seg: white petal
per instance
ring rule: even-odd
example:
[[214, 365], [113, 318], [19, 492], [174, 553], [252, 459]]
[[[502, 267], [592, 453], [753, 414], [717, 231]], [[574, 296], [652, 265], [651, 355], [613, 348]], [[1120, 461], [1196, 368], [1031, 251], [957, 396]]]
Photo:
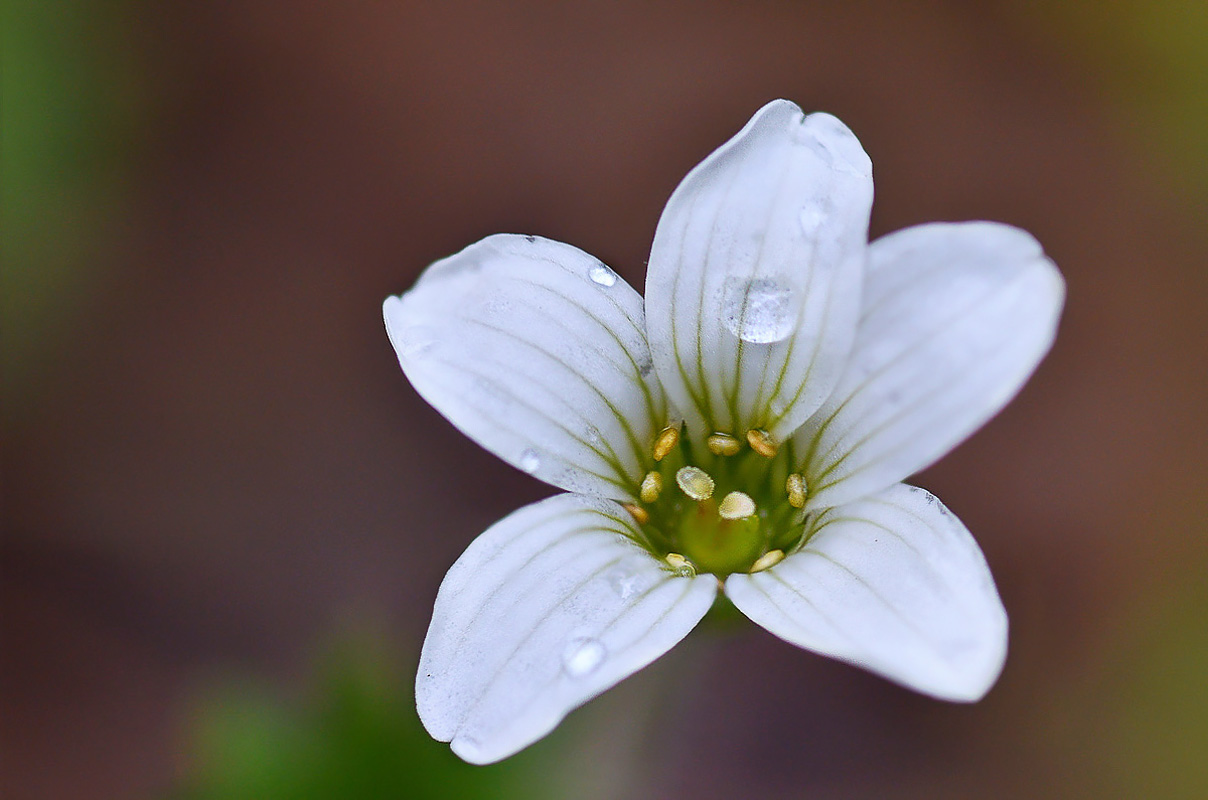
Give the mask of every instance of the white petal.
[[725, 584], [726, 595], [752, 620], [790, 643], [858, 665], [915, 690], [946, 700], [974, 701], [983, 697], [1000, 673], [1006, 654], [1007, 619], [982, 553], [963, 524], [929, 492], [900, 483], [872, 497], [823, 512], [807, 545], [763, 573], [730, 575]]
[[655, 377], [645, 338], [641, 296], [600, 261], [571, 246], [538, 237], [496, 234], [428, 267], [412, 290], [384, 302], [387, 329], [404, 371], [418, 392], [464, 433], [511, 464], [563, 489], [623, 499], [636, 496], [655, 432], [666, 424], [666, 401]]
[[674, 191], [658, 224], [650, 258], [646, 287], [648, 332], [656, 367], [669, 395], [698, 436], [720, 431], [741, 435], [750, 428], [765, 429], [782, 441], [825, 399], [840, 375], [854, 335], [872, 195], [871, 163], [852, 133], [834, 117], [820, 113], [804, 116], [796, 105], [784, 100], [768, 103], [738, 134], [695, 168]]
[[438, 740], [451, 742], [454, 752], [471, 763], [490, 763], [509, 756], [549, 733], [568, 712], [659, 657], [690, 632], [712, 605], [718, 585], [713, 576], [678, 577], [628, 537], [641, 536], [626, 513], [616, 503], [573, 495], [560, 495], [526, 507], [501, 520], [476, 539], [450, 570], [441, 585], [419, 665], [416, 690], [418, 712], [429, 733]]
[[832, 396], [795, 436], [810, 493], [809, 508], [822, 508], [843, 503], [891, 485], [928, 466], [992, 417], [1017, 393], [1052, 344], [1064, 296], [1064, 284], [1055, 266], [1045, 257], [1038, 243], [1024, 231], [1001, 224], [977, 222], [956, 224], [938, 223], [905, 229], [872, 243], [865, 285], [865, 304], [849, 366]]

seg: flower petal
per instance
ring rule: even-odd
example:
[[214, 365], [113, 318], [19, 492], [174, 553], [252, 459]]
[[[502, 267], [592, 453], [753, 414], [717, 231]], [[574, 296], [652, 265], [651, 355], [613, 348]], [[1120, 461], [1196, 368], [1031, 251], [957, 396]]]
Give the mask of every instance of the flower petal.
[[492, 526], [473, 542], [448, 573], [441, 586], [420, 660], [416, 689], [418, 713], [431, 736], [449, 742], [456, 753], [470, 763], [490, 763], [509, 756], [549, 733], [570, 711], [659, 657], [690, 632], [712, 605], [718, 585], [713, 576], [677, 577], [631, 539], [641, 536], [624, 510], [610, 501], [563, 494], [523, 508]]
[[404, 372], [421, 395], [468, 436], [513, 465], [561, 488], [606, 497], [636, 497], [656, 430], [666, 424], [666, 401], [654, 373], [645, 338], [641, 296], [598, 260], [569, 245], [531, 236], [493, 235], [427, 268], [411, 292], [384, 301], [386, 326]]
[[981, 552], [964, 525], [929, 492], [900, 483], [872, 497], [823, 512], [805, 546], [765, 572], [730, 575], [725, 584], [726, 595], [752, 620], [790, 643], [861, 666], [912, 689], [949, 701], [974, 701], [983, 697], [1000, 673], [1006, 654], [1008, 620]]
[[797, 106], [783, 99], [767, 105], [734, 137], [694, 169], [673, 193], [659, 222], [652, 247], [646, 286], [648, 332], [656, 367], [671, 400], [685, 415], [691, 430], [701, 436], [717, 431], [741, 435], [748, 429], [764, 429], [781, 441], [823, 402], [840, 375], [854, 335], [872, 195], [871, 163], [852, 133], [834, 117], [820, 113], [804, 116]]
[[810, 494], [809, 509], [837, 505], [889, 486], [928, 466], [992, 417], [1015, 395], [1052, 345], [1064, 295], [1064, 281], [1029, 233], [993, 222], [927, 224], [899, 231], [872, 243], [865, 285], [865, 304], [849, 366], [833, 394], [795, 436]]

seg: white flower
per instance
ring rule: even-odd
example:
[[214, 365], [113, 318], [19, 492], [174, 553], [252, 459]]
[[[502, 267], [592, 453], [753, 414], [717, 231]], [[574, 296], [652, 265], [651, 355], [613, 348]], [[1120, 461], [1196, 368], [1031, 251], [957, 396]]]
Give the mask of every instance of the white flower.
[[792, 102], [774, 101], [684, 179], [660, 218], [650, 257], [645, 301], [607, 266], [574, 247], [533, 236], [495, 235], [429, 267], [411, 291], [384, 302], [386, 326], [405, 373], [419, 393], [467, 435], [508, 462], [568, 492], [520, 509], [489, 528], [468, 547], [441, 584], [419, 666], [416, 691], [419, 714], [428, 731], [469, 762], [489, 763], [509, 756], [550, 732], [568, 712], [659, 657], [697, 625], [721, 590], [750, 619], [790, 643], [856, 664], [920, 692], [952, 701], [977, 701], [996, 680], [1005, 658], [1007, 619], [984, 559], [965, 527], [932, 494], [899, 482], [929, 465], [991, 417], [1016, 393], [1052, 343], [1064, 293], [1061, 276], [1027, 232], [995, 223], [928, 224], [866, 242], [873, 188], [870, 161], [851, 131], [829, 114], [804, 115]]

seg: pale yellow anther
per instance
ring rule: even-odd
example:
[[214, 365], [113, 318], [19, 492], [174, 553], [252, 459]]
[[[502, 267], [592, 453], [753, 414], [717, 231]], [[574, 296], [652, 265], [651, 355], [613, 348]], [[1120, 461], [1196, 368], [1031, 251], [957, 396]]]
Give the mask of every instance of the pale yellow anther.
[[786, 490], [788, 497], [789, 504], [793, 507], [799, 509], [804, 507], [806, 500], [806, 484], [803, 475], [796, 473], [791, 473], [786, 480]]
[[663, 487], [663, 481], [662, 476], [659, 472], [650, 471], [644, 478], [641, 484], [640, 491], [640, 499], [646, 503], [652, 503], [656, 501]]
[[708, 436], [706, 440], [707, 447], [713, 454], [721, 456], [731, 456], [737, 454], [741, 448], [741, 442], [735, 437], [725, 433], [717, 432]]
[[752, 449], [760, 455], [769, 458], [775, 456], [777, 451], [777, 445], [768, 432], [763, 430], [753, 429], [747, 431], [746, 437]]
[[665, 555], [665, 560], [674, 570], [682, 575], [695, 575], [696, 571], [695, 566], [686, 558], [681, 554], [672, 552]]
[[715, 482], [705, 471], [693, 466], [686, 466], [678, 470], [676, 474], [677, 484], [686, 495], [695, 500], [702, 501], [711, 497], [715, 487]]
[[660, 461], [675, 447], [679, 440], [679, 430], [678, 426], [668, 426], [660, 432], [655, 441], [653, 448], [653, 456], [656, 461]]
[[749, 570], [750, 574], [762, 571], [774, 566], [784, 559], [785, 555], [783, 551], [778, 549], [774, 549], [767, 552], [756, 560]]
[[742, 519], [752, 516], [756, 510], [756, 504], [750, 496], [742, 492], [734, 491], [726, 495], [718, 506], [718, 513], [723, 519], [734, 520]]
[[622, 507], [631, 514], [638, 524], [644, 524], [648, 522], [650, 517], [647, 510], [635, 504], [629, 503], [623, 503]]

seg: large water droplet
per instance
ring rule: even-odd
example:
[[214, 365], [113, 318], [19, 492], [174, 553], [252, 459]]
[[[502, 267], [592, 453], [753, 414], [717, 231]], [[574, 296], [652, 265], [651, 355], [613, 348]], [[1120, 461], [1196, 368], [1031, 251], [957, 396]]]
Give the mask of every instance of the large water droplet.
[[786, 281], [773, 278], [760, 278], [752, 279], [728, 278], [723, 287], [723, 322], [730, 332], [744, 341], [755, 343], [770, 343], [783, 340], [791, 334], [796, 321], [792, 306], [792, 290]]
[[585, 677], [598, 669], [605, 659], [607, 654], [605, 646], [597, 639], [586, 637], [576, 637], [569, 642], [563, 652], [563, 666], [567, 674], [575, 678]]
[[589, 278], [595, 283], [602, 286], [609, 287], [613, 286], [617, 280], [617, 276], [615, 272], [602, 263], [598, 263], [590, 268], [588, 272]]
[[526, 472], [532, 474], [536, 472], [541, 466], [541, 462], [538, 452], [531, 448], [523, 450], [519, 458], [519, 466]]

